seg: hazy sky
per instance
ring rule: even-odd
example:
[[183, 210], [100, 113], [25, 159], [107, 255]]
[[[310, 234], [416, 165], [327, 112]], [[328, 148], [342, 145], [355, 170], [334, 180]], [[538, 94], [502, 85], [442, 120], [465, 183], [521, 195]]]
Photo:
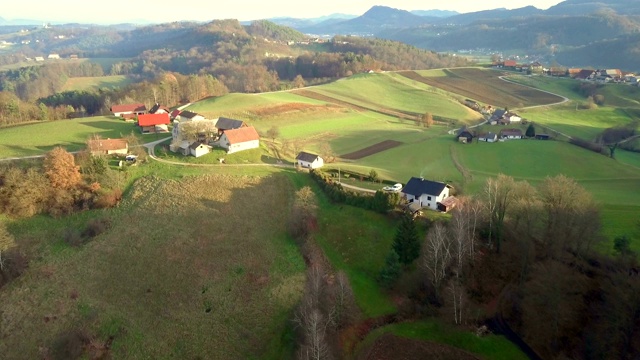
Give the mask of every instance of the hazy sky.
[[483, 1], [473, 0], [392, 0], [301, 0], [297, 1], [277, 0], [233, 0], [229, 1], [203, 0], [111, 0], [103, 1], [67, 0], [3, 0], [0, 9], [0, 17], [7, 19], [31, 19], [53, 21], [70, 21], [88, 23], [119, 23], [143, 20], [154, 22], [165, 22], [181, 20], [192, 20], [205, 21], [215, 19], [232, 18], [242, 20], [249, 20], [287, 16], [301, 18], [317, 17], [337, 13], [360, 15], [375, 5], [383, 5], [406, 10], [454, 10], [462, 13], [503, 7], [510, 9], [533, 5], [541, 9], [545, 9], [560, 2], [559, 0], [487, 0]]

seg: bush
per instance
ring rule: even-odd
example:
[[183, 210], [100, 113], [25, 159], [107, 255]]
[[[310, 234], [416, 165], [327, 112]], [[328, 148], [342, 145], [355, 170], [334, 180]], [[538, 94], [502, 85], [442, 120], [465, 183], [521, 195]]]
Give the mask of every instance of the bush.
[[17, 278], [24, 273], [28, 266], [28, 260], [26, 256], [15, 247], [8, 250], [2, 252], [2, 267], [0, 267], [0, 288], [14, 279]]
[[88, 223], [86, 229], [82, 233], [82, 237], [88, 238], [92, 238], [97, 236], [107, 231], [111, 226], [111, 220], [108, 218], [100, 218], [98, 219], [91, 219]]
[[122, 190], [116, 188], [115, 190], [99, 195], [95, 202], [95, 208], [111, 208], [116, 206], [122, 199]]
[[68, 228], [64, 230], [63, 234], [63, 238], [64, 242], [73, 247], [77, 247], [81, 246], [84, 242], [84, 239], [80, 232], [76, 229], [72, 228]]

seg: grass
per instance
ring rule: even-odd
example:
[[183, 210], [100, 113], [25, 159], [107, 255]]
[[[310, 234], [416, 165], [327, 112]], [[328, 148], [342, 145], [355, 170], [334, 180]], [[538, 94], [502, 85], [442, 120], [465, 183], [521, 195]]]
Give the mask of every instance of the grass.
[[[301, 294], [304, 282], [304, 262], [295, 245], [285, 234], [285, 221], [291, 192], [289, 182], [284, 176], [252, 177], [209, 175], [174, 181], [150, 177], [138, 181], [119, 208], [113, 210], [84, 212], [61, 220], [38, 217], [12, 224], [11, 229], [18, 241], [32, 243], [31, 250], [47, 255], [34, 262], [18, 283], [3, 289], [0, 296], [3, 305], [2, 352], [8, 358], [33, 358], [41, 356], [38, 348], [52, 348], [60, 334], [75, 328], [84, 328], [101, 340], [114, 336], [111, 352], [114, 358], [168, 357], [245, 358], [288, 358], [293, 354], [287, 319]], [[111, 217], [113, 227], [81, 248], [70, 248], [59, 240], [61, 230], [69, 226], [81, 229], [88, 220], [97, 217]]]
[[69, 151], [76, 151], [84, 148], [86, 140], [95, 133], [103, 138], [119, 138], [132, 132], [138, 135], [145, 141], [150, 141], [167, 136], [166, 134], [150, 135], [142, 137], [133, 123], [120, 120], [113, 117], [97, 116], [97, 117], [41, 122], [18, 126], [4, 128], [0, 128], [0, 158], [37, 155], [43, 154], [56, 146], [63, 146]]
[[112, 89], [120, 88], [132, 83], [133, 80], [123, 75], [114, 75], [112, 76], [90, 77], [75, 77], [69, 78], [63, 87], [61, 91], [96, 91], [103, 88]]
[[340, 100], [368, 108], [398, 110], [409, 113], [422, 114], [429, 112], [436, 116], [464, 120], [471, 120], [478, 117], [458, 102], [439, 93], [427, 90], [424, 86], [414, 85], [402, 80], [398, 74], [360, 74], [320, 87], [313, 88], [313, 90]]
[[382, 292], [376, 281], [377, 275], [384, 264], [384, 260], [391, 248], [395, 231], [395, 224], [383, 215], [346, 205], [331, 205], [323, 194], [319, 194], [318, 224], [319, 228], [315, 238], [329, 260], [336, 269], [345, 271], [351, 283], [358, 306], [367, 317], [375, 317], [394, 313], [396, 308], [387, 295]]
[[527, 359], [527, 356], [520, 351], [517, 347], [502, 336], [492, 335], [479, 337], [472, 333], [463, 331], [440, 323], [434, 320], [428, 321], [407, 322], [388, 325], [373, 331], [365, 338], [359, 347], [361, 350], [372, 345], [375, 340], [387, 332], [397, 336], [419, 340], [432, 341], [449, 345], [458, 348], [463, 349], [487, 359], [498, 360], [506, 360]]

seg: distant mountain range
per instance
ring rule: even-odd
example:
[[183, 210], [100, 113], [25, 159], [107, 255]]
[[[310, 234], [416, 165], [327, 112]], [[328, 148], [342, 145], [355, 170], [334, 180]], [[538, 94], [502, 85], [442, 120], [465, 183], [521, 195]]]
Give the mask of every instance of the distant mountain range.
[[[399, 41], [434, 51], [452, 51], [482, 49], [503, 52], [516, 51], [546, 56], [550, 61], [562, 59], [566, 65], [595, 66], [636, 66], [630, 70], [640, 70], [640, 62], [634, 54], [640, 54], [640, 44], [637, 40], [640, 32], [640, 0], [567, 0], [545, 10], [530, 6], [510, 10], [501, 8], [461, 14], [437, 10], [409, 11], [376, 5], [361, 16], [343, 19], [332, 18], [314, 23], [299, 23], [289, 21], [289, 25], [304, 33], [318, 35], [349, 35], [372, 36]], [[616, 49], [618, 51], [602, 53], [601, 48]], [[593, 62], [588, 54], [593, 54]], [[282, 24], [277, 18], [274, 22]]]

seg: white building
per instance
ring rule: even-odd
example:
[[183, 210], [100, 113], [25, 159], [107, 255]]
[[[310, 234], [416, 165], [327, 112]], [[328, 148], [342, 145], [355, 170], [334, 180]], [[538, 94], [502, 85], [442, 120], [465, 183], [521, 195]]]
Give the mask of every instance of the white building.
[[304, 152], [300, 152], [296, 158], [296, 162], [300, 167], [314, 169], [322, 167], [324, 163], [323, 159], [318, 155], [313, 154], [309, 153], [302, 151]]
[[253, 126], [249, 127], [244, 127], [225, 131], [221, 136], [218, 143], [222, 147], [226, 149], [229, 154], [259, 147], [259, 135]]
[[434, 181], [426, 180], [422, 178], [412, 177], [407, 183], [401, 191], [404, 197], [411, 203], [416, 203], [423, 208], [429, 208], [433, 210], [437, 210], [446, 211], [441, 204], [443, 200], [450, 196], [450, 186], [444, 183]]

